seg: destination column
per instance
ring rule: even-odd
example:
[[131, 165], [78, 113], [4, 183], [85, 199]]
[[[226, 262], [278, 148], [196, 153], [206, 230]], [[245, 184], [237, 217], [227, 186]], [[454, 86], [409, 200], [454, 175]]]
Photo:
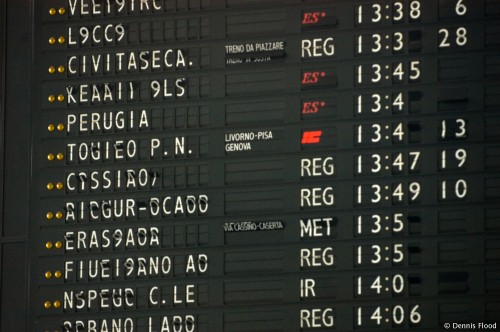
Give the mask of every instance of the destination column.
[[209, 317], [204, 307], [208, 306], [211, 251], [208, 247], [211, 228], [206, 219], [211, 215], [209, 184], [210, 165], [203, 159], [209, 152], [208, 134], [202, 130], [209, 125], [210, 107], [203, 99], [209, 96], [209, 77], [203, 70], [210, 67], [210, 53], [207, 45], [199, 42], [209, 37], [209, 17], [198, 14], [201, 7], [193, 8], [194, 18], [176, 14], [167, 2], [154, 1], [101, 3], [52, 1], [38, 4], [36, 68], [38, 73], [37, 92], [40, 107], [34, 117], [34, 193], [32, 257], [36, 259], [32, 275], [35, 310], [32, 329], [41, 331], [108, 330], [152, 332], [167, 329], [190, 331], [209, 331]]

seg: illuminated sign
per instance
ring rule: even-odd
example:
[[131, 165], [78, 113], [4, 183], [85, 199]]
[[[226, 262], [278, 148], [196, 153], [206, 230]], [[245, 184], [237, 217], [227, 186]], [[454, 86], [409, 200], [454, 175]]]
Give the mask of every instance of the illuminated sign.
[[[28, 217], [18, 219], [30, 231], [5, 244], [25, 240], [30, 251], [18, 263], [29, 268], [29, 283], [26, 331], [202, 332], [432, 330], [472, 323], [493, 328], [500, 316], [498, 273], [500, 238], [500, 115], [499, 1], [495, 0], [292, 1], [232, 0], [53, 0], [21, 5], [24, 13], [14, 10], [9, 0], [7, 25], [6, 50], [23, 41], [13, 30], [13, 16], [32, 26], [26, 59], [9, 53], [5, 60], [7, 73], [26, 67], [6, 83], [5, 108], [6, 147], [20, 141], [18, 152], [30, 157], [22, 162], [5, 161], [6, 196], [14, 178], [30, 179], [24, 192], [12, 191], [18, 203], [6, 197], [6, 232], [15, 224], [9, 209], [27, 210]], [[13, 91], [9, 84], [26, 78], [31, 88]], [[13, 281], [3, 292], [18, 289]], [[12, 128], [24, 129], [21, 136], [11, 132]]]

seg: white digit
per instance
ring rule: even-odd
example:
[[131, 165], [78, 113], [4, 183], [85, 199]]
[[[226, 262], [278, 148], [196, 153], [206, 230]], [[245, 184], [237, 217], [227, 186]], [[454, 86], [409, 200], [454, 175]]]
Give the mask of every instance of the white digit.
[[439, 35], [443, 35], [442, 39], [439, 45], [440, 48], [444, 48], [452, 46], [451, 45], [448, 40], [449, 36], [449, 32], [448, 30], [444, 28], [439, 30]]
[[467, 151], [464, 149], [458, 149], [455, 153], [455, 158], [459, 161], [458, 168], [460, 168], [465, 164], [467, 157]]
[[381, 251], [381, 247], [377, 245], [372, 245], [372, 247], [371, 247], [374, 251], [373, 256], [374, 254], [374, 258], [370, 261], [372, 262], [370, 263], [377, 264], [381, 261], [381, 257], [382, 258], [380, 253]]
[[392, 280], [392, 287], [394, 292], [399, 294], [403, 292], [405, 284], [404, 279], [402, 275], [397, 274], [396, 276], [395, 274]]
[[442, 181], [441, 186], [441, 197], [442, 199], [446, 199], [447, 197], [447, 181]]
[[403, 41], [404, 37], [403, 33], [399, 32], [395, 32], [393, 36], [393, 43], [394, 41], [393, 50], [396, 51], [400, 51], [402, 50], [404, 46], [404, 42]]
[[84, 27], [83, 26], [80, 30], [80, 34], [82, 38], [81, 40], [81, 44], [85, 44], [88, 40], [90, 35], [90, 32], [88, 28]]
[[446, 138], [446, 131], [447, 129], [446, 120], [443, 120], [441, 124], [441, 138]]
[[381, 292], [382, 287], [380, 279], [380, 276], [378, 276], [371, 285], [370, 288], [375, 290], [377, 294], [380, 294]]
[[372, 17], [372, 22], [374, 22], [375, 23], [380, 21], [382, 17], [381, 12], [381, 5], [377, 4], [373, 4], [372, 7], [374, 10], [375, 17], [373, 19]]
[[381, 98], [380, 94], [373, 94], [372, 96], [374, 107], [372, 107], [371, 111], [374, 113], [378, 113], [381, 109], [382, 107], [381, 102]]
[[393, 259], [392, 259], [394, 263], [399, 263], [403, 261], [404, 259], [403, 244], [394, 244], [393, 249]]
[[362, 155], [359, 155], [358, 158], [358, 174], [361, 174], [362, 172], [362, 167], [363, 166], [362, 162], [363, 164], [362, 159]]
[[360, 295], [362, 294], [362, 278], [360, 275], [357, 279], [357, 294]]
[[381, 187], [382, 186], [374, 184], [376, 185], [372, 185], [372, 189], [374, 190], [373, 194], [374, 196], [371, 200], [372, 203], [376, 203], [380, 202], [381, 198]]
[[362, 74], [363, 70], [362, 69], [362, 65], [359, 65], [358, 68], [358, 72], [357, 79], [359, 84], [361, 84], [363, 80]]
[[401, 213], [395, 213], [393, 216], [393, 224], [397, 224], [398, 226], [399, 227], [394, 227], [393, 225], [393, 232], [400, 232], [404, 229], [403, 214]]
[[358, 7], [358, 23], [361, 24], [363, 19], [363, 6], [361, 5], [359, 6]]
[[455, 11], [457, 15], [462, 16], [466, 14], [467, 12], [467, 7], [464, 3], [464, 0], [458, 0], [458, 1], [455, 7]]
[[381, 125], [377, 124], [373, 124], [372, 127], [373, 130], [374, 128], [374, 137], [370, 140], [374, 143], [379, 143], [382, 137], [381, 132]]
[[377, 308], [373, 313], [370, 318], [372, 319], [370, 320], [376, 320], [376, 324], [379, 325], [380, 325], [382, 318], [381, 313], [381, 309], [382, 308], [378, 307]]
[[396, 67], [393, 72], [393, 76], [397, 76], [400, 82], [401, 81], [402, 81], [404, 77], [404, 73], [403, 64], [401, 61]]
[[403, 7], [403, 3], [399, 2], [395, 2], [394, 4], [394, 8], [397, 14], [393, 18], [394, 21], [399, 21], [403, 19], [404, 18]]
[[459, 131], [454, 135], [458, 138], [460, 138], [465, 137], [467, 132], [466, 127], [466, 121], [463, 119], [457, 119], [456, 122], [459, 126]]
[[419, 18], [421, 14], [421, 10], [420, 9], [421, 5], [419, 1], [412, 1], [410, 5], [410, 15], [411, 19], [415, 20]]
[[375, 77], [372, 78], [372, 82], [375, 83], [380, 81], [382, 77], [381, 72], [381, 65], [377, 64], [373, 64], [372, 67], [374, 70]]
[[380, 34], [373, 34], [372, 37], [374, 40], [375, 48], [372, 48], [371, 52], [376, 53], [378, 52], [382, 49], [381, 40], [382, 39]]
[[400, 305], [395, 305], [392, 312], [393, 314], [393, 322], [398, 325], [402, 324], [404, 321], [404, 308]]
[[420, 195], [421, 187], [419, 183], [418, 182], [414, 182], [410, 184], [409, 189], [409, 190], [412, 195], [410, 199], [412, 201], [416, 200], [419, 196]]
[[398, 138], [398, 139], [400, 142], [404, 140], [404, 128], [403, 123], [399, 123], [396, 127], [393, 132], [393, 136]]
[[358, 110], [358, 113], [361, 114], [362, 112], [362, 105], [363, 107], [362, 100], [363, 96], [361, 95], [359, 95], [357, 99], [358, 107], [357, 106]]
[[116, 26], [116, 30], [115, 30], [118, 36], [117, 40], [120, 41], [125, 37], [125, 29], [123, 25], [124, 24], [120, 24]]
[[414, 152], [410, 152], [409, 154], [411, 161], [411, 163], [410, 170], [415, 170], [419, 160], [420, 154], [420, 152], [418, 151]]
[[157, 81], [155, 80], [151, 82], [151, 87], [153, 94], [153, 98], [157, 98], [160, 93], [161, 89], [161, 84]]
[[455, 185], [455, 193], [457, 197], [461, 199], [465, 197], [467, 193], [467, 184], [465, 180], [461, 179], [457, 181]]
[[394, 160], [392, 164], [392, 165], [395, 169], [396, 167], [398, 171], [402, 171], [404, 166], [403, 155], [402, 153], [399, 153]]
[[417, 80], [419, 79], [421, 74], [420, 69], [420, 61], [411, 61], [410, 66], [410, 80]]
[[358, 37], [358, 54], [361, 54], [363, 49], [363, 40], [362, 42], [363, 36], [361, 35], [359, 36]]
[[402, 201], [404, 196], [403, 188], [401, 183], [399, 183], [394, 190], [392, 196], [397, 198], [398, 201]]
[[360, 145], [363, 141], [363, 136], [362, 138], [363, 132], [363, 130], [362, 125], [359, 125], [358, 127], [357, 140], [357, 141]]
[[376, 228], [371, 230], [371, 232], [375, 234], [380, 232], [382, 227], [381, 226], [381, 221], [382, 219], [380, 215], [372, 215], [372, 219], [374, 219], [374, 225], [377, 226]]
[[395, 106], [399, 111], [403, 111], [404, 105], [403, 93], [399, 93], [392, 103], [394, 109]]
[[457, 36], [456, 38], [456, 42], [458, 46], [463, 46], [467, 44], [467, 29], [464, 27], [459, 27], [456, 32]]
[[381, 156], [377, 154], [373, 154], [372, 157], [373, 163], [375, 167], [372, 167], [371, 171], [373, 172], [371, 173], [376, 173], [380, 172], [381, 168], [382, 168], [381, 161]]
[[116, 4], [120, 7], [117, 8], [117, 10], [120, 14], [122, 12], [126, 5], [126, 0], [116, 0]]
[[412, 324], [416, 324], [420, 323], [421, 319], [421, 314], [417, 311], [419, 307], [419, 305], [415, 305], [412, 309], [410, 313], [410, 321]]

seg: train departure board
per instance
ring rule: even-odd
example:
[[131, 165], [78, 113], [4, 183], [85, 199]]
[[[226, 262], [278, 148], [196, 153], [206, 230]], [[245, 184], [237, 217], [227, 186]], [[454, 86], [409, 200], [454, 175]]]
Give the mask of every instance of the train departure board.
[[500, 330], [500, 0], [1, 0], [0, 5], [0, 102], [1, 200], [0, 253], [0, 332], [271, 332]]

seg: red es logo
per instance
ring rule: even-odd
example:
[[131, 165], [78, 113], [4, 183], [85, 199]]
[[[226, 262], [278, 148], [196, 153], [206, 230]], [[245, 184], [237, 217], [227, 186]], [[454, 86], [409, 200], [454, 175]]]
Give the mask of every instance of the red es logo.
[[324, 12], [307, 12], [303, 13], [303, 16], [301, 24], [305, 25], [308, 24], [314, 24], [318, 23], [320, 18], [326, 16], [326, 13]]
[[315, 84], [319, 82], [320, 77], [324, 77], [325, 76], [325, 72], [321, 72], [318, 71], [314, 72], [304, 72], [303, 74], [302, 81], [302, 85]]
[[304, 114], [314, 114], [318, 112], [320, 108], [325, 106], [325, 102], [321, 101], [313, 101], [311, 102], [303, 102], [302, 111], [301, 113]]

